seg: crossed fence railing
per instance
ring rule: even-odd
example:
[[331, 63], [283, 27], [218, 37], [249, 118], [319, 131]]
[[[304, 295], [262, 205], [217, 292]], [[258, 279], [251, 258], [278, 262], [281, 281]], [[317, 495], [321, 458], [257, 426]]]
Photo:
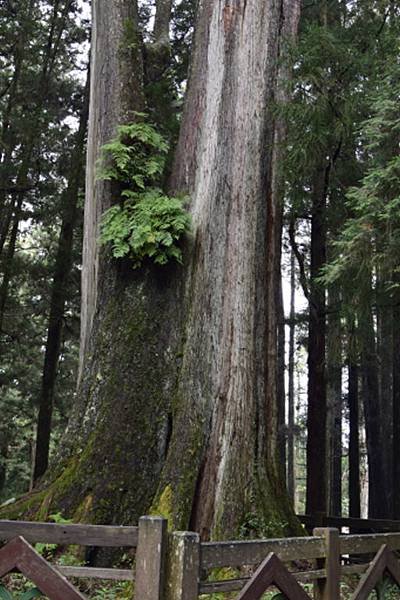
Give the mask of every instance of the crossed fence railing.
[[[135, 600], [198, 600], [199, 595], [218, 593], [237, 593], [237, 600], [258, 600], [265, 589], [274, 584], [291, 600], [304, 600], [308, 595], [299, 584], [312, 583], [313, 597], [319, 600], [339, 600], [341, 579], [350, 574], [362, 576], [353, 600], [361, 600], [369, 596], [364, 593], [387, 569], [396, 581], [399, 577], [397, 559], [393, 552], [400, 550], [400, 533], [385, 533], [341, 535], [337, 528], [316, 528], [311, 536], [293, 538], [210, 542], [202, 542], [198, 534], [191, 532], [167, 532], [167, 520], [157, 517], [142, 517], [137, 527], [41, 523], [9, 521], [0, 521], [0, 540], [6, 541], [24, 538], [19, 547], [24, 549], [24, 559], [18, 562], [18, 544], [14, 543], [12, 560], [7, 560], [7, 545], [0, 552], [0, 576], [15, 567], [30, 577], [33, 571], [26, 566], [33, 557], [25, 542], [108, 547], [130, 547], [136, 550], [135, 564], [129, 569], [94, 568], [89, 566], [71, 567], [56, 565], [51, 566], [57, 574], [67, 578], [94, 578], [135, 581]], [[212, 581], [213, 572], [222, 567], [231, 567], [238, 574], [225, 581]], [[74, 600], [84, 596], [61, 596], [47, 594], [50, 600]], [[40, 589], [41, 581], [32, 579]], [[351, 558], [358, 557], [355, 564]], [[366, 560], [360, 563], [362, 556]]]

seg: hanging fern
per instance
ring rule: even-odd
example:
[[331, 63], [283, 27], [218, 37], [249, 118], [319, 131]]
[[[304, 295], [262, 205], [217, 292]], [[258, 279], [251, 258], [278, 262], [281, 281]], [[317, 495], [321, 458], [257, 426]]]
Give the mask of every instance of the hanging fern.
[[[142, 121], [118, 127], [116, 138], [102, 147], [103, 157], [99, 175], [100, 179], [118, 182], [120, 191], [119, 203], [113, 206], [104, 213], [102, 218], [100, 240], [102, 244], [110, 243], [114, 258], [130, 257], [134, 268], [140, 267], [146, 257], [150, 258], [157, 264], [164, 265], [172, 259], [182, 263], [182, 252], [179, 242], [190, 229], [190, 216], [185, 208], [185, 198], [171, 197], [165, 194], [157, 185], [163, 172], [168, 146], [164, 139], [151, 124]], [[136, 113], [139, 118], [145, 117], [142, 113]]]

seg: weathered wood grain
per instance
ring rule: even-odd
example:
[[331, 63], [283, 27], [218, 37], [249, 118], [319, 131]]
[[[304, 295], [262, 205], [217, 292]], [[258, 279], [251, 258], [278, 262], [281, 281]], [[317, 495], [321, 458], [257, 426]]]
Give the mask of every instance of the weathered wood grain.
[[400, 530], [400, 520], [378, 519], [365, 519], [349, 517], [324, 516], [323, 523], [317, 524], [315, 516], [309, 515], [297, 515], [302, 524], [306, 526], [310, 530], [315, 527], [325, 526], [330, 527], [339, 528], [347, 527], [354, 530], [379, 531], [395, 532]]
[[365, 554], [378, 552], [382, 545], [387, 545], [389, 549], [394, 550], [400, 549], [400, 533], [384, 533], [380, 534], [371, 534], [349, 535], [340, 536], [340, 550], [341, 554]]
[[133, 571], [129, 569], [110, 569], [104, 568], [82, 567], [73, 566], [55, 565], [56, 569], [65, 576], [69, 577], [91, 579], [99, 579], [119, 581], [134, 581], [135, 577]]
[[289, 600], [310, 600], [310, 598], [296, 580], [274, 553], [270, 553], [258, 568], [251, 579], [247, 583], [239, 594], [236, 600], [258, 600], [265, 591], [272, 585], [276, 586]]
[[78, 591], [61, 573], [34, 550], [26, 540], [21, 537], [16, 537], [0, 550], [0, 576], [3, 576], [15, 567], [25, 576], [33, 582], [40, 590], [44, 594], [52, 600], [85, 600], [85, 596]]
[[171, 535], [168, 557], [168, 573], [166, 591], [166, 600], [197, 600], [199, 591], [200, 561], [200, 538], [198, 534], [190, 532], [175, 532]]
[[244, 565], [252, 565], [260, 563], [265, 557], [269, 553], [273, 552], [283, 561], [310, 559], [321, 558], [325, 556], [325, 547], [323, 538], [313, 537], [304, 537], [299, 538], [293, 538], [251, 541], [219, 542], [209, 542], [201, 544], [201, 568], [206, 569], [217, 567], [228, 566], [236, 567]]
[[400, 568], [398, 560], [396, 558], [386, 545], [384, 545], [377, 554], [364, 575], [361, 579], [356, 589], [351, 597], [351, 600], [368, 600], [369, 597], [375, 586], [382, 577], [386, 569], [400, 588]]
[[324, 537], [325, 541], [325, 547], [326, 555], [323, 561], [326, 573], [324, 577], [316, 581], [314, 588], [314, 598], [317, 600], [337, 600], [340, 596], [341, 563], [340, 554], [340, 549], [339, 530], [330, 528], [318, 528], [313, 530], [316, 537]]
[[[239, 578], [222, 581], [213, 581], [201, 582], [199, 588], [199, 594], [225, 593], [229, 592], [240, 591], [249, 580], [249, 576], [244, 578]], [[290, 572], [298, 582], [305, 583], [315, 581], [313, 580], [323, 578], [326, 574], [325, 569], [316, 570], [296, 572]]]
[[92, 525], [72, 524], [64, 524], [0, 520], [0, 540], [7, 541], [21, 535], [30, 543], [47, 543], [64, 545], [73, 544], [86, 546], [115, 547], [123, 546], [132, 547], [136, 547], [138, 542], [138, 527], [127, 526]]
[[142, 600], [162, 600], [164, 590], [165, 562], [167, 546], [167, 520], [159, 517], [152, 517], [146, 516], [139, 519], [139, 539], [136, 558], [136, 576], [135, 595]]

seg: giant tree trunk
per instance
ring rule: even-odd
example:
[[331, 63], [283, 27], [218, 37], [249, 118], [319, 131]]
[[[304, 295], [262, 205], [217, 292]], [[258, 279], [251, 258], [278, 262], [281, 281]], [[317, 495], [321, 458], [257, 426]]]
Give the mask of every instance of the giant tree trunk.
[[129, 120], [142, 99], [139, 89], [131, 90], [132, 81], [140, 80], [139, 52], [130, 64], [133, 43], [125, 57], [120, 45], [127, 17], [135, 21], [131, 2], [94, 2], [95, 22], [88, 162], [88, 185], [85, 222], [83, 343], [85, 359], [80, 390], [64, 446], [67, 468], [52, 473], [59, 476], [38, 498], [49, 503], [49, 497], [67, 512], [96, 521], [133, 522], [148, 509], [167, 515], [173, 527], [196, 527], [204, 536], [230, 536], [253, 528], [271, 535], [298, 527], [287, 498], [277, 456], [276, 343], [275, 284], [269, 273], [276, 273], [274, 257], [278, 232], [271, 192], [273, 129], [272, 105], [274, 98], [283, 18], [298, 2], [239, 0], [233, 5], [221, 0], [206, 0], [200, 4], [191, 74], [172, 187], [189, 193], [193, 232], [184, 249], [185, 266], [156, 267], [149, 263], [136, 271], [126, 262], [116, 262], [97, 249], [97, 226], [100, 214], [112, 201], [112, 190], [103, 182], [95, 181], [93, 170], [102, 143], [110, 138], [118, 122]]

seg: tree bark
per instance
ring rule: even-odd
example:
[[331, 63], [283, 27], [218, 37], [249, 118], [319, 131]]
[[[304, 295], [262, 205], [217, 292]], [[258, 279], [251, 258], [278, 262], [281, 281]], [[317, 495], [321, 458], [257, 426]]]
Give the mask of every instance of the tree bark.
[[307, 424], [307, 481], [306, 510], [307, 514], [313, 514], [317, 512], [325, 512], [327, 508], [327, 478], [326, 473], [327, 467], [326, 434], [327, 412], [326, 366], [325, 362], [326, 326], [326, 310], [325, 287], [315, 281], [326, 261], [326, 207], [327, 179], [329, 175], [329, 166], [318, 170], [315, 174], [312, 184], [311, 249], [309, 312], [308, 363], [308, 401]]
[[379, 417], [381, 432], [381, 440], [382, 446], [381, 451], [383, 460], [382, 464], [382, 468], [385, 484], [385, 488], [388, 500], [388, 517], [392, 513], [393, 493], [393, 483], [392, 478], [393, 468], [392, 463], [393, 423], [392, 419], [393, 413], [393, 408], [392, 404], [393, 396], [392, 392], [393, 358], [393, 317], [392, 294], [385, 289], [385, 284], [378, 276], [377, 287], [378, 298], [377, 301], [377, 349], [379, 376], [379, 398], [380, 402], [379, 413]]
[[156, 11], [154, 23], [153, 33], [154, 43], [162, 45], [169, 46], [169, 34], [170, 22], [172, 6], [172, 0], [156, 0]]
[[[400, 355], [400, 301], [399, 294], [395, 292], [394, 297], [393, 322], [392, 320], [393, 330], [393, 361], [392, 365], [393, 369], [393, 397], [392, 401], [393, 419], [393, 423], [392, 466], [393, 470], [392, 474], [393, 490], [393, 519], [400, 519], [400, 463], [399, 459], [400, 453], [400, 372], [397, 359]], [[399, 278], [398, 274], [394, 276], [397, 284]]]
[[[287, 126], [283, 118], [277, 116], [274, 125], [271, 178], [271, 201], [269, 209], [269, 219], [275, 226], [270, 228], [270, 232], [276, 230], [274, 247], [268, 253], [268, 263], [274, 266], [274, 271], [267, 270], [267, 289], [275, 290], [274, 303], [272, 297], [268, 301], [269, 313], [272, 317], [270, 325], [271, 332], [270, 339], [267, 343], [274, 343], [275, 334], [272, 328], [277, 327], [277, 359], [271, 360], [271, 364], [275, 363], [277, 382], [278, 429], [278, 445], [279, 457], [283, 476], [286, 480], [286, 442], [285, 419], [286, 405], [285, 382], [285, 321], [283, 297], [281, 264], [282, 256], [282, 240], [285, 181], [283, 170], [283, 165], [285, 158], [285, 144], [287, 136]], [[300, 13], [300, 4], [285, 0], [283, 4], [283, 11], [284, 15], [281, 32], [283, 44], [292, 44], [296, 38]], [[287, 89], [287, 85], [292, 73], [288, 60], [281, 60], [278, 68], [276, 90], [276, 101], [282, 106], [290, 100]]]
[[[20, 194], [17, 201], [12, 220], [11, 219], [12, 226], [4, 261], [3, 262], [3, 276], [0, 288], [0, 335], [3, 334], [3, 330], [9, 287], [13, 272], [13, 260], [16, 248], [22, 205], [22, 195]], [[1, 352], [1, 346], [0, 348], [0, 354]]]
[[362, 349], [361, 358], [362, 380], [362, 388], [365, 418], [368, 464], [368, 488], [369, 492], [368, 513], [370, 518], [389, 518], [389, 513], [388, 499], [385, 488], [385, 479], [382, 466], [383, 460], [382, 431], [380, 425], [379, 402], [379, 382], [375, 328], [371, 307], [363, 314]]
[[100, 249], [97, 242], [101, 215], [111, 205], [111, 189], [108, 183], [97, 178], [96, 165], [101, 153], [100, 148], [114, 137], [118, 125], [133, 121], [135, 111], [142, 111], [145, 106], [143, 87], [143, 70], [142, 59], [139, 54], [140, 38], [137, 27], [137, 3], [120, 0], [115, 4], [96, 0], [92, 8], [91, 69], [91, 78], [88, 135], [88, 145], [86, 167], [86, 190], [83, 249], [80, 354], [78, 385], [81, 380], [85, 356], [88, 349], [97, 303], [99, 283], [99, 259]]
[[330, 289], [328, 293], [329, 304], [328, 309], [327, 362], [327, 387], [328, 421], [327, 433], [329, 456], [329, 514], [336, 516], [341, 516], [342, 510], [342, 330], [339, 310], [340, 306], [340, 297], [336, 290]]
[[286, 467], [286, 414], [286, 400], [285, 377], [285, 348], [286, 344], [285, 331], [285, 321], [281, 273], [280, 264], [277, 273], [277, 298], [276, 302], [277, 310], [277, 392], [278, 418], [278, 447], [279, 459], [281, 466], [283, 475], [286, 479], [287, 468]]
[[76, 141], [72, 156], [68, 184], [63, 196], [63, 214], [54, 271], [50, 303], [50, 309], [40, 395], [38, 404], [39, 408], [36, 439], [35, 460], [33, 478], [34, 482], [44, 474], [48, 465], [55, 387], [60, 353], [65, 305], [68, 295], [68, 283], [72, 267], [73, 236], [78, 214], [79, 193], [82, 185], [83, 169], [83, 153], [85, 144], [88, 116], [89, 94], [89, 75], [88, 75], [80, 118], [79, 128], [76, 137]]

